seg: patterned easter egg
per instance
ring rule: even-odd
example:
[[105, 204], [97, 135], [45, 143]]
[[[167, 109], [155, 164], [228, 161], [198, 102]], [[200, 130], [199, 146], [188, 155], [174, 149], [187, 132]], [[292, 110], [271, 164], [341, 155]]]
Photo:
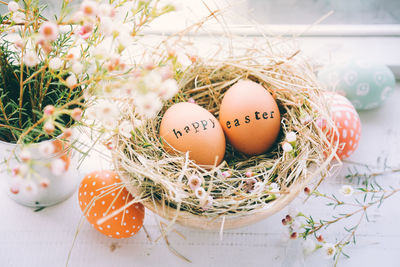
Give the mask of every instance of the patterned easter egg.
[[[121, 184], [119, 177], [115, 172], [107, 170], [93, 172], [84, 177], [79, 188], [78, 198], [80, 207], [89, 222], [101, 233], [107, 236], [115, 238], [126, 238], [134, 235], [142, 228], [145, 211], [144, 206], [140, 203], [136, 203], [127, 207], [126, 204], [133, 200], [132, 196]], [[122, 208], [122, 210], [99, 225], [99, 220], [117, 211]]]
[[395, 78], [393, 73], [386, 65], [368, 62], [363, 60], [353, 60], [329, 65], [325, 67], [318, 73], [318, 77], [321, 82], [326, 85], [327, 89], [331, 91], [334, 91], [347, 97], [357, 110], [366, 110], [375, 108], [381, 105], [393, 92], [395, 84]]
[[[339, 147], [337, 151], [337, 154], [340, 159], [344, 159], [348, 157], [357, 149], [361, 135], [361, 122], [358, 114], [353, 105], [343, 96], [336, 93], [326, 92], [325, 97], [331, 113], [331, 117], [337, 128], [339, 136], [335, 135], [333, 137], [333, 141], [336, 143], [339, 139]], [[332, 131], [328, 131], [328, 139], [334, 134]]]

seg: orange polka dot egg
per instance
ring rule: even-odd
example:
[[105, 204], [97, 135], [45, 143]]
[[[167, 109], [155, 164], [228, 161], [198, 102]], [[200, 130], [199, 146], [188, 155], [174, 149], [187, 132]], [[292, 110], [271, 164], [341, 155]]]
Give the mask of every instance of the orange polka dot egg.
[[[117, 173], [107, 170], [93, 172], [84, 177], [80, 185], [78, 194], [79, 204], [82, 211], [89, 222], [101, 233], [109, 237], [118, 238], [126, 238], [134, 235], [142, 228], [145, 211], [144, 206], [140, 203], [135, 203], [129, 206], [126, 205], [133, 200], [132, 196], [122, 185]], [[111, 213], [113, 216], [105, 220]]]
[[[338, 130], [339, 136], [339, 147], [337, 152], [337, 156], [341, 159], [347, 158], [357, 149], [361, 135], [361, 122], [358, 114], [351, 102], [341, 95], [340, 94], [327, 92], [325, 96], [331, 112], [331, 117], [336, 126]], [[334, 137], [334, 141], [336, 141], [338, 137]]]

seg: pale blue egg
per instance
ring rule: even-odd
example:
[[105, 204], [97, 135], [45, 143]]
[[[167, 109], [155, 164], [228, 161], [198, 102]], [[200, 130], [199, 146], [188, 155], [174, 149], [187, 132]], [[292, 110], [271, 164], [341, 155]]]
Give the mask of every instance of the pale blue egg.
[[393, 73], [385, 64], [374, 63], [363, 60], [354, 60], [330, 65], [323, 68], [318, 74], [319, 80], [331, 91], [335, 91], [346, 96], [350, 100], [357, 110], [366, 110], [375, 108], [381, 105], [393, 92], [395, 84], [395, 78]]

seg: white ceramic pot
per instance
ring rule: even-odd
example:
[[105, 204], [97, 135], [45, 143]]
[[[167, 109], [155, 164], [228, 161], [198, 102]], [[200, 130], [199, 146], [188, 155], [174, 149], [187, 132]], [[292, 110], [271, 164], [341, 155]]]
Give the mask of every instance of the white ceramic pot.
[[[0, 141], [0, 158], [1, 162], [0, 169], [3, 185], [8, 192], [9, 196], [19, 204], [35, 208], [51, 206], [67, 199], [74, 193], [80, 181], [80, 176], [77, 170], [78, 156], [73, 149], [66, 149], [61, 140], [52, 140], [34, 144], [23, 150], [27, 152], [31, 159], [28, 164], [22, 162], [20, 158], [22, 149], [21, 145], [13, 144]], [[51, 144], [55, 151], [45, 154], [42, 146], [44, 142], [49, 142], [46, 144]]]

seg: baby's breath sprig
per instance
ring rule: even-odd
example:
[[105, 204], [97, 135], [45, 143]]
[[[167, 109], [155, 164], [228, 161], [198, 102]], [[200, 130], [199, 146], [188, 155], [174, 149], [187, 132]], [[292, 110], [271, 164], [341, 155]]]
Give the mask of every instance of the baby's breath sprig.
[[[316, 219], [316, 216], [298, 212], [286, 215], [282, 220], [282, 224], [288, 228], [290, 239], [302, 238], [306, 240], [304, 243], [304, 253], [311, 253], [320, 249], [326, 257], [334, 258], [336, 267], [340, 256], [350, 257], [343, 250], [350, 244], [356, 244], [356, 233], [360, 225], [365, 221], [369, 222], [368, 211], [371, 207], [380, 207], [384, 201], [399, 192], [400, 188], [392, 188], [394, 187], [384, 188], [375, 181], [371, 181], [365, 178], [382, 176], [389, 173], [395, 173], [399, 172], [399, 168], [390, 168], [387, 170], [362, 173], [352, 171], [346, 178], [362, 181], [361, 186], [355, 187], [348, 184], [343, 185], [339, 190], [340, 196], [333, 194], [323, 193], [317, 190], [312, 191], [308, 186], [304, 190], [305, 194], [313, 197], [319, 201], [326, 200], [326, 206], [331, 208], [336, 213], [331, 218], [325, 219]], [[339, 223], [345, 224], [349, 218], [355, 218], [356, 223], [350, 226], [343, 226], [345, 233], [343, 237], [330, 243], [322, 236], [321, 232], [324, 231], [331, 225]], [[348, 197], [352, 197], [351, 201]]]

